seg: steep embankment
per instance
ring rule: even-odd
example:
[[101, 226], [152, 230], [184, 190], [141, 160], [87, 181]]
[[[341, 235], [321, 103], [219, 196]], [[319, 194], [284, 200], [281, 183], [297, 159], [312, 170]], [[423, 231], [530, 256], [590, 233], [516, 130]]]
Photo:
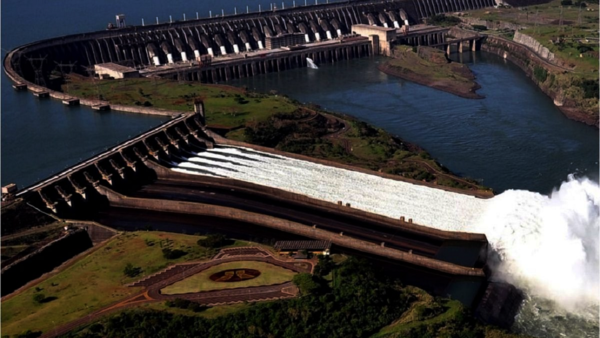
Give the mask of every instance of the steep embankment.
[[568, 118], [598, 127], [599, 123], [597, 91], [597, 81], [583, 79], [574, 74], [539, 57], [534, 51], [523, 45], [497, 36], [488, 36], [485, 42], [482, 46], [482, 50], [498, 55], [512, 62], [521, 68], [538, 86], [544, 93], [552, 98], [555, 104]]
[[393, 58], [380, 66], [379, 69], [387, 74], [395, 76], [423, 85], [447, 92], [465, 98], [475, 99], [484, 98], [475, 91], [481, 87], [475, 81], [475, 77], [468, 67], [463, 64], [452, 62], [447, 59], [443, 51], [432, 48], [420, 46], [416, 52], [409, 46], [397, 46], [392, 53]]

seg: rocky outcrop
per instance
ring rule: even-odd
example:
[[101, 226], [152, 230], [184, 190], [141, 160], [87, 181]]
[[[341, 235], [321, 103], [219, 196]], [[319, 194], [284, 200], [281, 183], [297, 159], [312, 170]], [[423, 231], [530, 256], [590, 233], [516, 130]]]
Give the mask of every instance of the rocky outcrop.
[[486, 323], [498, 326], [504, 328], [510, 328], [514, 322], [515, 317], [519, 310], [524, 297], [521, 291], [512, 285], [507, 283], [499, 282], [490, 282], [480, 302], [475, 311], [475, 315]]
[[518, 31], [516, 31], [514, 36], [513, 41], [524, 45], [530, 48], [540, 56], [546, 60], [550, 62], [554, 62], [555, 57], [553, 53], [549, 51], [549, 49], [540, 44], [537, 40], [530, 36], [523, 34]]

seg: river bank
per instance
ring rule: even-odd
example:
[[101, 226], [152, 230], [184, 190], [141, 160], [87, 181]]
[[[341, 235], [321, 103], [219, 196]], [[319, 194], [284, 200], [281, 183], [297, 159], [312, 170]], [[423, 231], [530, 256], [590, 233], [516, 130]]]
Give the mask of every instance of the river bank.
[[548, 96], [553, 99], [555, 106], [566, 116], [570, 119], [587, 124], [599, 128], [598, 100], [583, 92], [582, 80], [570, 76], [568, 72], [542, 59], [534, 52], [525, 46], [498, 36], [488, 36], [482, 46], [482, 50], [499, 56], [515, 64]]
[[456, 95], [463, 98], [474, 99], [480, 99], [484, 97], [476, 93], [480, 86], [475, 80], [475, 76], [467, 66], [463, 64], [452, 62], [448, 60], [443, 51], [428, 47], [420, 46], [415, 52], [411, 46], [396, 46], [392, 53], [392, 59], [379, 66], [379, 69], [386, 74], [394, 76], [426, 86]]

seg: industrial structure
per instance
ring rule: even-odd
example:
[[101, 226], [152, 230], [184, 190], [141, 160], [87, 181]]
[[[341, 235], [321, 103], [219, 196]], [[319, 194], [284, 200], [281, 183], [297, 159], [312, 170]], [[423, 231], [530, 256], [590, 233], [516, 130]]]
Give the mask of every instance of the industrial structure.
[[[191, 81], [214, 82], [307, 66], [307, 57], [317, 63], [330, 62], [379, 54], [389, 54], [389, 44], [398, 38], [404, 43], [419, 45], [437, 45], [445, 43], [445, 29], [419, 26], [425, 18], [437, 14], [494, 6], [494, 0], [459, 0], [453, 1], [431, 0], [424, 1], [408, 0], [383, 1], [379, 0], [324, 4], [295, 7], [259, 13], [245, 13], [222, 17], [206, 18], [152, 25], [128, 26], [122, 13], [116, 16], [116, 24], [103, 31], [52, 38], [19, 47], [7, 54], [4, 63], [6, 71], [22, 90], [25, 86], [57, 88], [49, 76], [55, 63], [79, 65], [73, 71], [86, 75], [84, 69], [96, 69], [96, 75], [113, 74], [118, 65], [129, 68], [114, 73], [126, 77], [138, 70], [141, 76], [177, 77], [181, 74]], [[290, 46], [302, 46], [306, 48], [290, 48]]]

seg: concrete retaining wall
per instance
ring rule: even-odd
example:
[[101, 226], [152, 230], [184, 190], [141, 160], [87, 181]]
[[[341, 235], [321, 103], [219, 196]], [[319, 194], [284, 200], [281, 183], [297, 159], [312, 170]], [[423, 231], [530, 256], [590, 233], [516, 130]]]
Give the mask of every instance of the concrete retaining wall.
[[8, 266], [3, 267], [1, 275], [2, 281], [2, 287], [1, 292], [2, 296], [7, 295], [32, 280], [39, 277], [43, 274], [53, 270], [53, 269], [74, 256], [92, 247], [92, 243], [86, 231], [82, 230], [76, 230], [76, 231], [60, 238], [46, 245], [32, 253]]
[[[194, 180], [199, 181], [207, 185], [224, 188], [233, 189], [256, 195], [288, 201], [292, 201], [295, 203], [321, 209], [330, 212], [334, 212], [349, 215], [353, 217], [371, 222], [376, 222], [394, 228], [439, 240], [458, 240], [487, 242], [487, 238], [484, 234], [480, 234], [460, 232], [445, 231], [380, 215], [367, 212], [353, 208], [339, 205], [335, 203], [314, 199], [306, 196], [269, 187], [257, 185], [252, 183], [225, 178], [215, 178], [207, 176], [194, 176]], [[156, 172], [158, 177], [162, 179], [178, 181], [190, 181], [190, 175], [170, 170], [152, 161], [148, 160], [144, 162], [148, 167]]]
[[545, 47], [532, 37], [525, 34], [523, 34], [518, 31], [516, 31], [514, 36], [513, 41], [524, 45], [530, 48], [534, 51], [540, 56], [544, 59], [550, 62], [553, 62], [555, 57], [553, 53], [549, 51], [549, 49]]
[[241, 221], [290, 233], [314, 239], [330, 241], [334, 244], [367, 253], [373, 254], [419, 267], [457, 276], [483, 277], [485, 273], [480, 269], [468, 268], [412, 254], [407, 253], [339, 235], [324, 230], [313, 228], [297, 223], [273, 217], [226, 207], [197, 203], [177, 201], [136, 198], [131, 198], [117, 193], [103, 186], [98, 186], [99, 192], [107, 197], [112, 206], [165, 212], [189, 214], [208, 216]]

